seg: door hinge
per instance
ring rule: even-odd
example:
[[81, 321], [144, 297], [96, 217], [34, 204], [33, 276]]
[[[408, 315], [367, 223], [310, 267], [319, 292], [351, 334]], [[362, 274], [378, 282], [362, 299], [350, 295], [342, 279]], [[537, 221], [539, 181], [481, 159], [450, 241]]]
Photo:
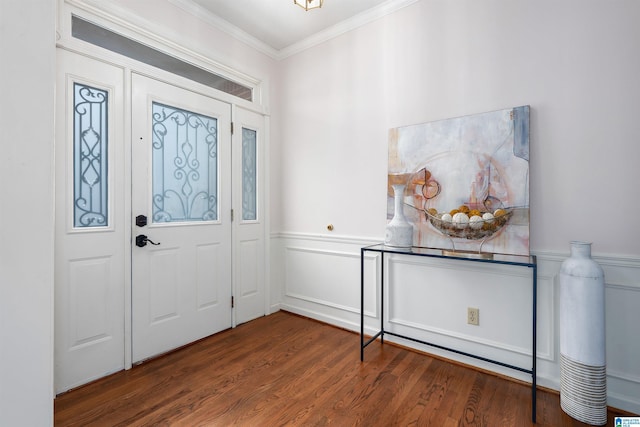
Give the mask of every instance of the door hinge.
[[234, 296], [231, 296], [231, 308], [234, 308]]
[[231, 133], [233, 136], [234, 132], [234, 122], [231, 122]]
[[235, 210], [231, 209], [231, 222], [235, 221], [234, 220], [234, 211]]

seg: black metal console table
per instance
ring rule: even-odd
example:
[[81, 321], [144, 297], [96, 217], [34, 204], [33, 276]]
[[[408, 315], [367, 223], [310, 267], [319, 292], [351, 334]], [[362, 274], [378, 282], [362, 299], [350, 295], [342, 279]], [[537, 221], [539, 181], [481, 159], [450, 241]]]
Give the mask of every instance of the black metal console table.
[[[537, 261], [536, 256], [521, 256], [496, 254], [488, 258], [471, 256], [443, 254], [443, 250], [437, 249], [417, 247], [407, 248], [398, 248], [378, 244], [361, 248], [361, 308], [360, 313], [361, 327], [360, 336], [361, 340], [360, 359], [364, 362], [364, 349], [379, 337], [382, 344], [385, 334], [397, 337], [463, 355], [526, 373], [532, 376], [531, 396], [532, 407], [532, 422], [536, 424], [536, 379], [537, 329]], [[532, 269], [532, 360], [532, 365], [531, 369], [521, 367], [477, 355], [410, 337], [393, 332], [384, 330], [384, 260], [385, 254], [394, 254], [458, 260], [463, 261], [499, 264], [526, 267]], [[381, 277], [380, 330], [365, 342], [364, 325], [364, 261], [366, 252], [380, 253]]]

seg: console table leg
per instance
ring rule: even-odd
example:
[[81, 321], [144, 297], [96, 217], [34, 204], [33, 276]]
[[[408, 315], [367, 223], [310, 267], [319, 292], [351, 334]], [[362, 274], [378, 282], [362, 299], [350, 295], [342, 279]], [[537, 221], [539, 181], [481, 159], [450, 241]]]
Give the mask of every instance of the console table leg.
[[361, 325], [360, 338], [361, 347], [360, 345], [360, 357], [361, 363], [364, 359], [364, 251], [365, 250], [361, 249], [361, 260], [360, 264], [361, 270], [361, 300], [360, 321]]
[[384, 277], [385, 273], [384, 262], [384, 251], [381, 254], [381, 284], [380, 288], [381, 296], [380, 322], [380, 329], [381, 333], [380, 338], [382, 345], [384, 342], [384, 302], [385, 304], [384, 297]]
[[532, 369], [532, 422], [536, 424], [536, 417], [537, 407], [536, 403], [537, 383], [537, 260], [532, 267], [533, 284], [532, 307], [532, 316]]

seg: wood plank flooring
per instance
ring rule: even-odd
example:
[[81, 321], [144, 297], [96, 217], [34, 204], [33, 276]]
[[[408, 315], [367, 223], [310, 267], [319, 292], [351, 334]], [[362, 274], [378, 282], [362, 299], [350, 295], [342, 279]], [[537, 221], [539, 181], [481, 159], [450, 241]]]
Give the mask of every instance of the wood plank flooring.
[[[529, 386], [388, 344], [372, 343], [366, 350], [364, 363], [359, 361], [359, 335], [286, 312], [278, 312], [218, 334], [143, 364], [58, 396], [55, 401], [55, 426], [62, 426], [420, 426], [531, 426], [530, 390]], [[538, 427], [585, 426], [561, 412], [558, 394], [538, 391]], [[614, 414], [609, 413], [610, 426]]]

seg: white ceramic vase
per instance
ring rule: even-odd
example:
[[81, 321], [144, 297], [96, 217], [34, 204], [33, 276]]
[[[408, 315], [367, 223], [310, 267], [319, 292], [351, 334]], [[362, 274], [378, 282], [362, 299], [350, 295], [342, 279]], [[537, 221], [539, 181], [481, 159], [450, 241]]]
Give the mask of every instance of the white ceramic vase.
[[405, 184], [396, 184], [392, 186], [394, 193], [394, 215], [391, 221], [387, 224], [385, 236], [385, 245], [396, 247], [407, 248], [411, 247], [413, 243], [413, 228], [412, 224], [408, 222], [404, 214], [404, 205], [403, 201], [405, 188]]
[[561, 264], [559, 293], [560, 299], [560, 329], [561, 385], [560, 396], [561, 408], [570, 416], [582, 422], [594, 425], [604, 425], [607, 421], [607, 407], [606, 384], [604, 274], [602, 269], [591, 257], [591, 243], [572, 241], [571, 246], [571, 255]]

